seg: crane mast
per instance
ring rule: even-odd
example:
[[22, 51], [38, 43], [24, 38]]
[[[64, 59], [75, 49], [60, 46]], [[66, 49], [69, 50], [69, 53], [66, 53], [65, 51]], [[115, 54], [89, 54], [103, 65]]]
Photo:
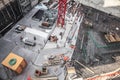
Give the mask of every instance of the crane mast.
[[58, 10], [58, 14], [57, 25], [60, 25], [62, 28], [65, 22], [65, 16], [67, 3], [67, 0], [59, 0]]

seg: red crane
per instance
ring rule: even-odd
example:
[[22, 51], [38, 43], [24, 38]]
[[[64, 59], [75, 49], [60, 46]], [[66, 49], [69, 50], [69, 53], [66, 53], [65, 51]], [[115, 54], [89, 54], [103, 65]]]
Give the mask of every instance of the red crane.
[[58, 9], [58, 16], [57, 25], [61, 24], [62, 28], [65, 22], [65, 16], [67, 3], [67, 0], [59, 0]]

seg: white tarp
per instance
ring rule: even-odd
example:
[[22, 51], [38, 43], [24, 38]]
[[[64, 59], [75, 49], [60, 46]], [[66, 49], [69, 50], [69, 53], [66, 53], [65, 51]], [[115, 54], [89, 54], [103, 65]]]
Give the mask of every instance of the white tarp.
[[31, 28], [26, 28], [25, 31], [27, 33], [31, 33], [31, 34], [39, 36], [43, 38], [47, 39], [48, 35], [48, 33], [43, 32], [39, 30]]
[[115, 7], [120, 6], [120, 0], [104, 0], [104, 4], [103, 7]]
[[48, 9], [47, 6], [46, 6], [42, 3], [40, 3], [36, 6], [34, 7], [37, 9], [47, 10]]

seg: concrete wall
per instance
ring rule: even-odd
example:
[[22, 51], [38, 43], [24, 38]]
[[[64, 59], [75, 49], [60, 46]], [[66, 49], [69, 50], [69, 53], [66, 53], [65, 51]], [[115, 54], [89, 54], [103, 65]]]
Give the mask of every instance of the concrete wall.
[[107, 13], [109, 13], [118, 17], [120, 17], [120, 6], [114, 7], [106, 7], [108, 8], [103, 7], [104, 3], [104, 0], [78, 0], [79, 2], [85, 5], [90, 6], [97, 9]]

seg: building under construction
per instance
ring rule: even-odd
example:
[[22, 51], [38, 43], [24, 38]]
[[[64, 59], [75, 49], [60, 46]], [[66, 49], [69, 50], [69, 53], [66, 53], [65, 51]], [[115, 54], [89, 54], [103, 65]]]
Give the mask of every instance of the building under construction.
[[119, 8], [120, 4], [120, 0], [0, 0], [0, 64], [0, 80], [120, 80], [120, 25], [120, 10]]

